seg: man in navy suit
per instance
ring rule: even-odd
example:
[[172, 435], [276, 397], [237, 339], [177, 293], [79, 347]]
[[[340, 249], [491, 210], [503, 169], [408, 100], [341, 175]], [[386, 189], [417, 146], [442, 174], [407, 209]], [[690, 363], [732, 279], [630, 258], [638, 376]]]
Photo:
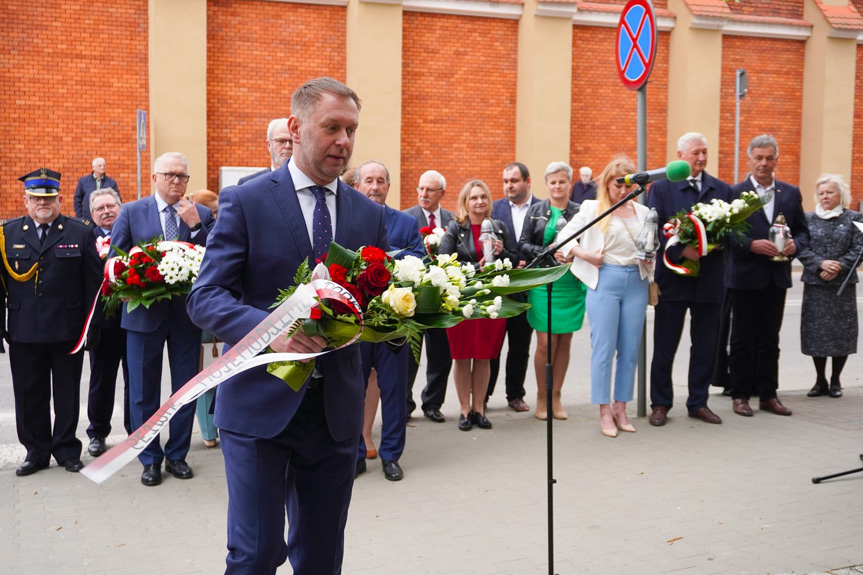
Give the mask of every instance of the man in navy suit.
[[[423, 331], [427, 356], [426, 385], [421, 394], [422, 403], [421, 408], [426, 417], [435, 423], [443, 423], [445, 419], [440, 410], [445, 400], [448, 378], [452, 364], [449, 345], [445, 329], [435, 328]], [[454, 215], [440, 205], [446, 191], [446, 181], [443, 175], [435, 170], [428, 170], [421, 175], [417, 189], [418, 205], [404, 210], [405, 213], [415, 218], [420, 228], [426, 227], [446, 229]], [[409, 415], [416, 407], [412, 394], [413, 386], [419, 366], [411, 353], [409, 360], [409, 365], [407, 409]]]
[[[525, 393], [524, 382], [529, 360], [531, 339], [533, 331], [527, 320], [527, 313], [506, 319], [508, 346], [505, 381], [508, 406], [517, 412], [527, 412], [531, 408], [524, 400]], [[491, 217], [500, 220], [507, 226], [510, 236], [518, 243], [528, 208], [540, 200], [532, 195], [530, 190], [531, 180], [527, 166], [519, 162], [513, 162], [505, 167], [503, 171], [504, 198], [493, 201]], [[493, 393], [500, 368], [500, 359], [491, 359], [489, 384], [486, 396], [486, 402]], [[513, 298], [526, 302], [525, 294], [514, 294]], [[527, 263], [522, 261], [512, 263], [522, 267]]]
[[[119, 315], [103, 318], [99, 343], [89, 351], [90, 373], [87, 416], [90, 422], [86, 432], [89, 438], [88, 452], [91, 456], [98, 457], [106, 451], [106, 437], [110, 434], [118, 369], [122, 366], [124, 386], [123, 402], [124, 427], [127, 434], [132, 433], [129, 409], [129, 376], [126, 352], [126, 331], [121, 327]], [[101, 188], [90, 193], [89, 206], [94, 221], [92, 242], [96, 245], [100, 258], [104, 261], [110, 253], [110, 240], [112, 228], [121, 210], [121, 200], [119, 194], [111, 188]]]
[[272, 121], [268, 124], [266, 146], [271, 158], [271, 164], [270, 168], [259, 171], [243, 177], [239, 179], [238, 185], [243, 184], [248, 181], [262, 175], [268, 174], [282, 166], [282, 165], [291, 158], [293, 145], [287, 125], [287, 118], [279, 118]]
[[596, 183], [592, 178], [592, 170], [586, 166], [582, 166], [579, 171], [580, 179], [573, 184], [570, 198], [573, 202], [581, 204], [586, 200], [592, 200], [596, 199]]
[[[314, 372], [298, 393], [260, 366], [238, 375], [217, 387], [215, 422], [221, 433], [228, 488], [228, 574], [272, 574], [289, 558], [295, 575], [333, 575], [341, 572], [345, 527], [357, 460], [357, 448], [362, 426], [364, 385], [359, 346], [349, 346], [318, 358]], [[359, 99], [352, 90], [330, 77], [308, 81], [293, 94], [289, 126], [295, 149], [291, 161], [271, 174], [221, 192], [218, 225], [209, 240], [200, 275], [188, 299], [188, 309], [195, 323], [233, 346], [267, 316], [280, 290], [292, 285], [295, 272], [305, 259], [312, 265], [327, 251], [330, 239], [353, 251], [369, 244], [388, 250], [385, 210], [338, 179], [350, 160], [359, 116]], [[326, 342], [320, 337], [310, 338], [300, 331], [271, 345], [275, 352], [321, 352]], [[289, 527], [287, 544], [284, 539], [286, 509]]]
[[[201, 331], [189, 318], [185, 308], [185, 296], [175, 296], [170, 300], [154, 303], [148, 309], [141, 306], [129, 312], [124, 304], [120, 323], [127, 333], [127, 359], [129, 367], [131, 427], [136, 430], [155, 413], [160, 404], [163, 350], [167, 341], [171, 376], [171, 388], [174, 393], [197, 374], [199, 362]], [[189, 162], [184, 154], [169, 151], [155, 160], [152, 178], [155, 194], [125, 205], [113, 226], [112, 245], [126, 252], [139, 244], [163, 239], [183, 241], [206, 246], [207, 237], [214, 224], [210, 210], [204, 206], [194, 204], [184, 198], [189, 177]], [[194, 474], [185, 460], [190, 445], [195, 405], [190, 404], [180, 409], [170, 422], [170, 437], [162, 450], [160, 439], [154, 440], [138, 457], [144, 468], [141, 481], [147, 487], [161, 484], [161, 462], [166, 459], [165, 471], [180, 479], [190, 479]]]
[[[746, 191], [755, 191], [759, 196], [771, 198], [769, 202], [746, 220], [751, 225], [744, 240], [733, 246], [726, 276], [732, 307], [732, 320], [729, 365], [734, 413], [747, 417], [754, 415], [748, 401], [754, 391], [759, 394], [759, 409], [779, 415], [789, 416], [793, 413], [777, 398], [778, 380], [779, 338], [787, 289], [791, 286], [791, 259], [795, 253], [808, 246], [810, 238], [799, 188], [775, 179], [774, 173], [778, 160], [778, 144], [773, 136], [765, 134], [753, 138], [748, 147], [748, 160], [751, 176], [733, 187], [734, 198]], [[770, 228], [780, 214], [784, 215], [792, 239], [785, 242], [782, 253], [790, 259], [786, 261], [772, 261], [780, 252], [768, 238]]]
[[[370, 383], [379, 389], [382, 417], [382, 428], [379, 452], [385, 478], [393, 482], [403, 479], [403, 471], [399, 463], [399, 459], [404, 450], [406, 437], [408, 358], [411, 352], [409, 344], [394, 348], [384, 343], [360, 343], [364, 379], [366, 383], [366, 412], [373, 413], [376, 408], [378, 393], [369, 393], [369, 380], [371, 369], [375, 368], [376, 376]], [[409, 255], [422, 258], [425, 254], [417, 220], [386, 205], [390, 184], [390, 173], [383, 164], [374, 160], [369, 160], [359, 165], [355, 171], [355, 188], [377, 203], [384, 206], [389, 244], [392, 250], [402, 249], [395, 257], [399, 258]], [[359, 441], [357, 473], [362, 473], [366, 468], [365, 458], [367, 446], [362, 436]]]
[[[678, 265], [684, 260], [700, 261], [700, 274], [694, 277], [679, 275], [661, 263], [666, 244], [665, 234], [660, 234], [661, 247], [657, 257], [655, 279], [660, 288], [659, 304], [655, 308], [654, 335], [654, 352], [651, 367], [651, 399], [652, 413], [649, 419], [650, 425], [661, 426], [666, 423], [668, 412], [673, 405], [672, 371], [674, 359], [682, 334], [687, 309], [690, 315], [691, 350], [690, 354], [687, 408], [689, 416], [714, 425], [723, 422], [707, 405], [712, 372], [717, 345], [721, 306], [724, 294], [725, 258], [721, 251], [715, 250], [700, 258], [696, 248], [678, 245], [668, 248], [668, 260]], [[691, 170], [689, 179], [679, 182], [662, 180], [652, 184], [646, 205], [656, 209], [660, 222], [664, 223], [681, 210], [689, 211], [695, 203], [708, 203], [714, 199], [731, 202], [731, 189], [729, 185], [708, 174], [706, 170], [708, 147], [706, 138], [703, 134], [692, 132], [682, 135], [678, 142], [678, 158], [689, 163]]]
[[106, 175], [106, 163], [105, 159], [100, 157], [93, 160], [92, 165], [93, 171], [79, 179], [74, 195], [74, 211], [76, 217], [80, 218], [91, 219], [89, 199], [90, 194], [97, 189], [106, 188], [113, 188], [119, 195], [119, 190], [116, 181]]

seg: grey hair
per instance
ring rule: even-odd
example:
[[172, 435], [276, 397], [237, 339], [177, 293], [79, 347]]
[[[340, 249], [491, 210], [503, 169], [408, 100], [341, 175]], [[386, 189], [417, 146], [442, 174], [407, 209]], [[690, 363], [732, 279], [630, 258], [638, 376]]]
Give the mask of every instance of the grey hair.
[[592, 169], [586, 166], [584, 166], [579, 169], [579, 173], [583, 175], [585, 174], [589, 176], [592, 176]]
[[277, 118], [270, 121], [267, 131], [267, 140], [272, 140], [273, 134], [277, 126], [281, 123], [285, 126], [287, 126], [288, 120], [287, 118]]
[[749, 144], [747, 151], [747, 154], [751, 159], [752, 155], [752, 151], [756, 148], [763, 148], [770, 147], [774, 148], [776, 157], [779, 158], [779, 151], [778, 144], [774, 136], [767, 134], [763, 134], [753, 138]]
[[188, 158], [183, 154], [179, 152], [166, 152], [157, 158], [154, 162], [154, 167], [153, 169], [154, 173], [158, 171], [161, 166], [163, 166], [164, 162], [169, 159], [174, 159], [180, 161], [184, 163], [186, 167], [186, 171], [188, 172], [190, 167]]
[[353, 90], [337, 80], [329, 77], [321, 77], [308, 81], [294, 92], [292, 96], [292, 114], [303, 120], [307, 120], [314, 108], [316, 102], [325, 94], [330, 94], [339, 97], [352, 99], [356, 105], [358, 112], [361, 108], [361, 102], [358, 96]]
[[568, 179], [572, 181], [573, 172], [572, 168], [566, 162], [560, 161], [556, 161], [550, 163], [545, 170], [544, 175], [544, 179], [547, 179], [549, 175], [558, 172], [562, 171], [566, 172]]
[[89, 197], [89, 205], [91, 212], [94, 204], [94, 200], [102, 196], [109, 195], [114, 199], [118, 206], [121, 205], [122, 201], [117, 191], [109, 187], [94, 190]]
[[105, 159], [100, 157], [96, 157], [98, 158], [94, 158], [91, 164], [92, 167], [95, 168], [96, 163], [101, 160], [103, 162], [105, 162]]
[[[832, 183], [836, 185], [839, 191], [840, 197], [840, 206], [845, 209], [849, 208], [851, 201], [851, 197], [850, 188], [841, 175], [837, 174], [824, 173], [818, 177], [815, 183], [814, 199], [817, 205], [818, 201], [818, 190], [823, 184]], [[757, 146], [761, 147], [765, 146]]]
[[370, 164], [376, 164], [381, 166], [385, 170], [386, 176], [386, 180], [387, 184], [390, 184], [390, 174], [388, 169], [382, 162], [372, 159], [370, 159], [360, 164], [355, 168], [354, 175], [355, 182], [358, 183], [362, 180], [361, 175], [362, 168]]
[[426, 176], [436, 177], [439, 181], [439, 186], [442, 190], [446, 190], [446, 181], [443, 175], [439, 172], [435, 170], [428, 170], [422, 174], [420, 178], [421, 179]]
[[706, 146], [708, 144], [706, 136], [704, 134], [696, 132], [688, 132], [681, 136], [678, 141], [678, 151], [681, 152], [685, 151], [688, 146], [693, 142], [697, 142], [702, 143]]

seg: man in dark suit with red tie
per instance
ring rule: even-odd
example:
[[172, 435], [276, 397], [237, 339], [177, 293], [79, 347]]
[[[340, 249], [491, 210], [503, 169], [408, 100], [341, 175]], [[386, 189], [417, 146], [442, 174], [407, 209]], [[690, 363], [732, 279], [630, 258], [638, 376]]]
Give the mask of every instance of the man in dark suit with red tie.
[[[531, 339], [533, 331], [527, 320], [527, 314], [520, 314], [506, 320], [507, 326], [508, 349], [505, 366], [505, 381], [508, 406], [517, 412], [527, 412], [531, 408], [524, 400], [525, 393], [524, 382], [529, 360]], [[530, 192], [531, 180], [529, 170], [525, 164], [514, 162], [505, 167], [503, 173], [504, 198], [493, 201], [491, 218], [501, 220], [507, 227], [511, 238], [518, 244], [525, 217], [530, 206], [540, 201]], [[500, 359], [491, 359], [489, 387], [486, 396], [486, 401], [493, 394], [500, 367]], [[527, 301], [525, 294], [521, 293], [511, 296], [523, 302]], [[512, 262], [520, 268], [524, 266], [526, 261]]]
[[[777, 142], [773, 136], [765, 134], [753, 138], [748, 147], [748, 159], [751, 176], [733, 187], [734, 198], [746, 191], [753, 191], [770, 200], [765, 206], [752, 214], [746, 221], [751, 225], [743, 241], [733, 245], [726, 276], [732, 304], [732, 320], [729, 364], [734, 413], [748, 417], [754, 415], [748, 401], [755, 391], [759, 396], [759, 410], [789, 417], [792, 413], [777, 397], [778, 381], [779, 338], [787, 289], [791, 286], [791, 260], [795, 253], [808, 246], [810, 238], [799, 188], [775, 179], [774, 174], [779, 154]], [[773, 261], [780, 252], [769, 238], [769, 230], [780, 214], [784, 215], [792, 239], [785, 242], [782, 252], [787, 261]]]
[[[425, 343], [427, 365], [426, 374], [427, 383], [421, 394], [422, 403], [421, 407], [425, 416], [433, 422], [442, 423], [445, 419], [440, 410], [445, 400], [448, 378], [452, 364], [449, 345], [445, 329], [435, 328], [423, 331]], [[403, 211], [416, 218], [420, 229], [426, 227], [446, 229], [454, 215], [440, 205], [446, 191], [446, 181], [443, 175], [435, 170], [429, 170], [421, 174], [417, 188], [418, 204]], [[409, 368], [407, 406], [408, 417], [416, 407], [412, 394], [413, 386], [418, 369], [418, 364], [411, 353], [409, 360]]]
[[[674, 358], [682, 335], [687, 309], [690, 316], [691, 349], [688, 376], [688, 396], [686, 405], [689, 416], [713, 424], [721, 424], [721, 419], [707, 406], [724, 290], [725, 259], [722, 251], [715, 250], [702, 257], [695, 248], [676, 245], [667, 250], [668, 259], [677, 265], [684, 259], [700, 261], [700, 273], [694, 277], [680, 275], [665, 266], [662, 261], [667, 239], [660, 233], [661, 248], [657, 256], [655, 280], [659, 285], [661, 294], [655, 310], [654, 333], [654, 350], [650, 374], [650, 386], [652, 414], [649, 419], [650, 425], [661, 426], [666, 423], [667, 415], [673, 404], [672, 370]], [[709, 203], [715, 199], [727, 202], [731, 200], [731, 187], [706, 172], [708, 147], [706, 138], [703, 134], [692, 132], [682, 135], [678, 142], [678, 158], [690, 164], [691, 174], [687, 180], [676, 182], [661, 180], [651, 186], [646, 204], [657, 210], [659, 222], [664, 223], [681, 210], [689, 210], [697, 203]]]
[[[124, 386], [123, 401], [124, 427], [127, 434], [132, 433], [129, 409], [129, 376], [126, 349], [126, 332], [120, 324], [120, 318], [118, 314], [110, 318], [106, 317], [102, 319], [101, 336], [97, 345], [89, 351], [90, 373], [87, 414], [90, 423], [87, 429], [89, 439], [88, 452], [91, 456], [98, 457], [106, 451], [106, 437], [110, 434], [118, 369], [122, 366]], [[119, 194], [111, 188], [101, 188], [92, 192], [89, 197], [89, 206], [93, 221], [93, 239], [100, 257], [104, 262], [110, 251], [110, 240], [112, 227], [120, 213], [121, 201]]]
[[[129, 312], [125, 303], [121, 315], [121, 326], [127, 331], [127, 356], [130, 378], [130, 415], [132, 429], [137, 429], [155, 413], [160, 404], [163, 352], [167, 344], [171, 376], [171, 388], [174, 393], [198, 373], [201, 331], [189, 318], [185, 308], [185, 296], [174, 296], [169, 300], [155, 302], [148, 309], [141, 306]], [[178, 240], [206, 246], [208, 235], [214, 224], [212, 213], [207, 207], [190, 202], [184, 198], [190, 176], [188, 157], [178, 152], [168, 152], [156, 159], [152, 176], [154, 191], [152, 195], [124, 205], [112, 229], [112, 245], [126, 252], [141, 242], [149, 243], [155, 239]], [[185, 459], [190, 446], [195, 406], [189, 403], [178, 411], [169, 424], [169, 437], [163, 450], [159, 437], [151, 443], [137, 456], [144, 467], [140, 482], [147, 487], [161, 484], [161, 463], [165, 460], [165, 470], [178, 479], [191, 479], [194, 473]]]
[[[228, 489], [228, 539], [227, 574], [271, 575], [289, 558], [295, 575], [334, 575], [341, 572], [345, 528], [356, 467], [357, 448], [362, 426], [364, 385], [358, 346], [354, 345], [324, 355], [316, 361], [315, 371], [297, 393], [263, 367], [251, 369], [219, 385], [216, 396], [215, 425], [220, 429]], [[369, 244], [388, 250], [385, 209], [337, 179], [350, 161], [359, 114], [360, 100], [351, 89], [330, 77], [308, 81], [293, 94], [289, 124], [294, 150], [291, 161], [272, 173], [220, 192], [219, 223], [208, 242], [208, 250], [188, 301], [189, 314], [198, 325], [234, 346], [267, 316], [280, 291], [292, 285], [296, 269], [307, 259], [311, 266], [327, 252], [331, 239], [352, 251]], [[321, 352], [326, 341], [299, 332], [270, 345], [275, 352]], [[286, 512], [289, 536], [284, 540]]]

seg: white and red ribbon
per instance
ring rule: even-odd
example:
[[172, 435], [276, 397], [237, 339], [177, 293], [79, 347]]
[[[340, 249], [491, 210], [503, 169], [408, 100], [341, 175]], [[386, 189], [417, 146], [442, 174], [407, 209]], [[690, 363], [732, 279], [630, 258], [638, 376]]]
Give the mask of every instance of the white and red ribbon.
[[[680, 243], [679, 233], [680, 225], [680, 221], [675, 218], [663, 226], [663, 230], [668, 240], [663, 255], [663, 261], [666, 267], [682, 275], [689, 275], [693, 272], [687, 268], [673, 263], [668, 259], [668, 248]], [[699, 255], [703, 257], [709, 252], [706, 229], [702, 221], [696, 216], [690, 213], [686, 216], [692, 223], [696, 234], [697, 244], [696, 249]]]
[[[102, 483], [135, 458], [154, 440], [177, 412], [181, 408], [226, 380], [249, 369], [274, 362], [310, 359], [335, 350], [329, 350], [319, 353], [274, 353], [258, 355], [293, 325], [296, 321], [309, 318], [313, 307], [317, 305], [316, 297], [334, 298], [359, 311], [359, 306], [350, 293], [341, 286], [329, 280], [315, 280], [310, 284], [300, 285], [292, 296], [281, 304], [225, 354], [179, 389], [139, 428], [128, 437], [82, 469], [81, 474], [98, 484]], [[362, 332], [362, 317], [360, 312], [360, 330]], [[358, 339], [358, 335], [344, 346]]]

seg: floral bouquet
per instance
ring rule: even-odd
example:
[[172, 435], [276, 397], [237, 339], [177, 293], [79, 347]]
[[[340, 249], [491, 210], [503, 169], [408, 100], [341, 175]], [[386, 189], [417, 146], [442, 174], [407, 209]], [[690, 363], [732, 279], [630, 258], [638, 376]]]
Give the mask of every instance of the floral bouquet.
[[680, 264], [674, 264], [667, 258], [667, 249], [672, 246], [678, 244], [696, 249], [701, 256], [707, 255], [712, 250], [722, 245], [725, 239], [730, 237], [741, 241], [750, 225], [746, 220], [753, 213], [770, 201], [770, 196], [760, 197], [756, 192], [748, 191], [730, 203], [715, 198], [709, 203], [698, 203], [692, 206], [691, 211], [682, 210], [673, 216], [663, 227], [664, 234], [668, 239], [663, 257], [666, 267], [681, 275], [698, 276], [700, 271], [700, 261], [686, 259]]
[[120, 256], [107, 259], [105, 266], [105, 279], [102, 286], [102, 295], [106, 314], [110, 316], [119, 308], [124, 300], [129, 302], [126, 309], [130, 312], [140, 306], [147, 308], [155, 302], [188, 293], [197, 277], [205, 251], [204, 247], [178, 241], [162, 241], [155, 239], [147, 244], [142, 242], [127, 253], [115, 247]]
[[108, 254], [110, 253], [111, 245], [109, 236], [101, 236], [96, 239], [96, 247], [99, 257], [103, 260], [107, 259]]
[[433, 257], [437, 255], [439, 248], [441, 239], [442, 239], [445, 233], [444, 229], [440, 227], [432, 228], [428, 226], [419, 229], [423, 244], [427, 251], [429, 256]]
[[[327, 279], [341, 286], [353, 296], [355, 303], [321, 298], [310, 319], [301, 320], [289, 330], [288, 336], [300, 328], [309, 336], [322, 336], [333, 349], [355, 341], [376, 342], [406, 339], [417, 360], [421, 354], [421, 330], [432, 328], [449, 328], [467, 319], [512, 317], [525, 311], [530, 305], [512, 300], [506, 295], [527, 290], [556, 280], [568, 271], [569, 265], [541, 269], [513, 270], [509, 259], [499, 260], [480, 269], [471, 264], [459, 264], [455, 254], [432, 256], [429, 262], [411, 255], [397, 261], [376, 247], [364, 247], [355, 251], [348, 250], [332, 242], [329, 251], [313, 272], [305, 261], [294, 276], [295, 286], [282, 290], [274, 307], [282, 303], [296, 291], [296, 286], [309, 283], [314, 279]], [[268, 371], [284, 380], [295, 390], [299, 390], [314, 367], [314, 360], [306, 363], [287, 361], [268, 364]]]

